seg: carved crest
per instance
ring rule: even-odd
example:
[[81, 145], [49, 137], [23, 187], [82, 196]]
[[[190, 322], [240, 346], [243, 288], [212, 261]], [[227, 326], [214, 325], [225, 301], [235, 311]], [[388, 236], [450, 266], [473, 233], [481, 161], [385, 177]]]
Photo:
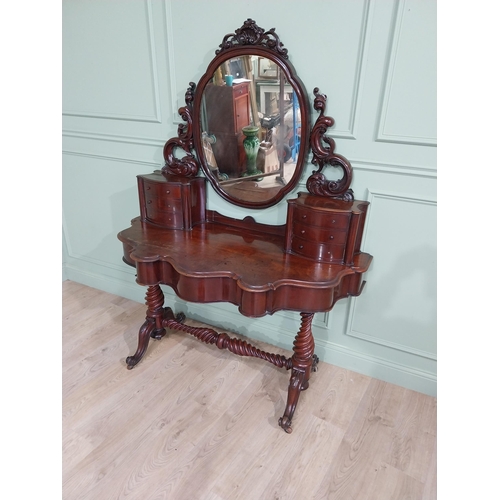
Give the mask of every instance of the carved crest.
[[[352, 179], [352, 167], [349, 161], [344, 157], [334, 153], [335, 149], [335, 141], [331, 138], [325, 136], [326, 130], [334, 124], [334, 119], [324, 115], [327, 96], [320, 93], [318, 88], [314, 88], [314, 93], [315, 97], [314, 104], [314, 109], [321, 112], [311, 132], [310, 141], [313, 156], [312, 163], [320, 167], [308, 178], [306, 186], [309, 192], [316, 195], [349, 201], [354, 200], [353, 190], [349, 189]], [[327, 164], [336, 167], [340, 167], [344, 174], [342, 178], [335, 181], [329, 181], [322, 172], [323, 169]]]
[[238, 46], [249, 45], [261, 45], [269, 49], [274, 51], [284, 59], [288, 59], [288, 50], [283, 46], [275, 32], [275, 27], [267, 31], [257, 25], [253, 19], [247, 19], [241, 28], [237, 29], [234, 34], [229, 34], [225, 36], [216, 53], [218, 54], [225, 50]]
[[[170, 139], [164, 146], [163, 154], [165, 161], [165, 165], [162, 169], [162, 175], [172, 174], [187, 177], [193, 177], [197, 175], [199, 170], [199, 162], [192, 152], [194, 148], [193, 135], [193, 127], [192, 120], [194, 93], [196, 87], [195, 83], [190, 82], [188, 89], [186, 90], [185, 97], [186, 106], [179, 109], [178, 113], [186, 123], [178, 125], [178, 137]], [[175, 150], [180, 147], [186, 154], [181, 158], [175, 157]]]

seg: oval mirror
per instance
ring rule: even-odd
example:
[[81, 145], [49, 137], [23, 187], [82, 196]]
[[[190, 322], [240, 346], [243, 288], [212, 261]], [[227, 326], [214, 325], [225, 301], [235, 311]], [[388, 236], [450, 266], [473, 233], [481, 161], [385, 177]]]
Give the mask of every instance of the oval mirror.
[[[227, 40], [230, 35], [225, 38], [220, 50], [197, 85], [193, 109], [193, 136], [196, 150], [203, 170], [215, 190], [228, 201], [237, 205], [250, 208], [264, 208], [276, 204], [295, 187], [301, 175], [309, 145], [309, 102], [303, 85], [288, 60], [286, 51], [279, 42], [275, 44], [269, 43], [270, 33], [278, 40], [272, 29], [266, 37], [260, 36], [260, 46], [256, 39], [242, 46], [242, 37]], [[263, 38], [268, 41], [262, 45]]]

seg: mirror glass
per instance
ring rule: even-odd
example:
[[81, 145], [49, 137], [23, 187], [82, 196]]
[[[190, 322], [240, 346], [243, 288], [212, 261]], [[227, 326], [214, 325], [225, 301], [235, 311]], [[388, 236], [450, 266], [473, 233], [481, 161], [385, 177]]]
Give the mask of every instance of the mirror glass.
[[245, 54], [223, 60], [212, 75], [208, 75], [207, 81], [202, 90], [201, 107], [199, 115], [203, 161], [218, 189], [230, 198], [245, 203], [264, 203], [277, 197], [295, 177], [301, 142], [307, 142], [302, 132], [301, 111], [298, 98], [292, 84], [287, 78], [284, 70], [273, 60], [259, 55]]

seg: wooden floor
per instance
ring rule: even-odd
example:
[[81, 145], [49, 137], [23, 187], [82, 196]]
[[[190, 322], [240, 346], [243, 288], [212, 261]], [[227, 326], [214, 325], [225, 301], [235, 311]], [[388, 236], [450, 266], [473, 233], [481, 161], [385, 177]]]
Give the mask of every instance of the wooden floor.
[[[288, 499], [383, 500], [436, 499], [436, 399], [431, 397], [321, 362], [318, 371], [312, 374], [309, 389], [302, 392], [293, 421], [293, 434], [286, 434], [276, 423], [284, 411], [290, 372], [258, 359], [240, 357], [205, 344], [181, 332], [170, 332], [160, 341], [151, 341], [145, 357], [133, 370], [126, 370], [125, 358], [135, 352], [138, 330], [146, 317], [144, 305], [66, 280], [63, 290], [63, 500], [110, 500], [122, 499], [139, 500], [265, 500]], [[292, 353], [254, 341], [257, 346], [289, 356]]]

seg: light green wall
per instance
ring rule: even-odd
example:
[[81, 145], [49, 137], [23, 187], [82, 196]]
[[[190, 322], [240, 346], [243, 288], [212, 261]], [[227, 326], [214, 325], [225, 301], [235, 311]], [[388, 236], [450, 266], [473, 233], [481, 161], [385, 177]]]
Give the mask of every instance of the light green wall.
[[[357, 198], [371, 201], [363, 248], [375, 257], [366, 278], [367, 284], [361, 297], [340, 301], [330, 313], [316, 315], [314, 327], [318, 356], [329, 362], [429, 394], [436, 394], [436, 3], [431, 0], [403, 0], [253, 1], [101, 0], [94, 2], [63, 0], [63, 273], [66, 278], [142, 302], [146, 290], [135, 284], [134, 270], [121, 262], [122, 248], [116, 236], [139, 212], [135, 176], [162, 167], [162, 144], [175, 135], [180, 119], [176, 110], [184, 104], [184, 93], [189, 82], [199, 80], [225, 34], [233, 32], [249, 17], [266, 29], [275, 28], [310, 95], [315, 86], [328, 96], [327, 113], [337, 122], [329, 134], [336, 140], [337, 152], [349, 158], [354, 168], [353, 188]], [[234, 306], [227, 304], [201, 305], [184, 303], [165, 287], [167, 302], [189, 315], [289, 349], [299, 325], [297, 314], [281, 313], [254, 320], [240, 316]], [[248, 213], [225, 202], [209, 189], [209, 207], [229, 216], [242, 217]], [[263, 223], [284, 223], [285, 202], [276, 207], [250, 214]], [[304, 181], [313, 169], [310, 164], [297, 190], [305, 190]]]

